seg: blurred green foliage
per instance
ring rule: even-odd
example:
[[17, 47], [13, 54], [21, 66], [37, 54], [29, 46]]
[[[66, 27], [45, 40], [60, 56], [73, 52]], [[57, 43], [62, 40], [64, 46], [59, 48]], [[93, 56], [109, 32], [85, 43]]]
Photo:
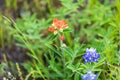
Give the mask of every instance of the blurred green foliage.
[[[120, 60], [119, 62], [120, 56], [119, 50], [120, 44], [120, 17], [120, 1], [118, 0], [108, 1], [110, 0], [104, 0], [104, 2], [102, 2], [98, 0], [79, 0], [75, 1], [71, 0], [32, 0], [33, 1], [25, 0], [26, 1], [18, 0], [6, 0], [5, 4], [7, 8], [5, 9], [9, 11], [9, 12], [13, 11], [17, 11], [17, 15], [14, 21], [10, 16], [6, 17], [2, 14], [0, 18], [0, 28], [1, 32], [0, 35], [1, 49], [3, 49], [5, 45], [9, 45], [12, 41], [17, 46], [28, 49], [28, 51], [24, 53], [28, 55], [31, 57], [31, 61], [26, 61], [21, 65], [27, 70], [28, 74], [27, 76], [26, 74], [25, 80], [29, 80], [29, 78], [45, 80], [81, 80], [80, 76], [84, 74], [90, 69], [95, 73], [98, 73], [98, 80], [118, 80], [120, 79], [119, 74], [120, 76]], [[69, 27], [70, 31], [65, 33], [65, 39], [64, 43], [68, 46], [66, 47], [60, 47], [59, 40], [57, 37], [52, 34], [48, 32], [48, 28], [52, 23], [52, 21], [55, 16], [59, 19], [65, 19], [69, 25]], [[82, 56], [85, 52], [85, 49], [89, 47], [93, 47], [97, 49], [97, 52], [99, 52], [101, 56], [99, 62], [97, 63], [93, 63], [91, 67], [89, 64], [83, 64]], [[63, 69], [63, 65], [62, 60], [63, 56], [62, 55], [61, 49], [63, 49], [64, 53], [65, 61], [65, 69]], [[6, 15], [10, 15], [8, 12]]]

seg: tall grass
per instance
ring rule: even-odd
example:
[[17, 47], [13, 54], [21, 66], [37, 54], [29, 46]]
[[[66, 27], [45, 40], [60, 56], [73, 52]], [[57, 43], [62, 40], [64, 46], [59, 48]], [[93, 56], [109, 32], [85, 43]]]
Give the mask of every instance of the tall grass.
[[[23, 14], [22, 13], [21, 18], [17, 18], [15, 22], [12, 19], [4, 17], [5, 20], [7, 21], [9, 32], [12, 36], [15, 44], [20, 47], [25, 48], [28, 50], [25, 54], [26, 54], [31, 57], [31, 61], [27, 61], [23, 63], [22, 64], [27, 71], [28, 73], [25, 78], [25, 80], [33, 79], [50, 80], [81, 80], [81, 76], [85, 74], [90, 70], [95, 73], [99, 73], [98, 74], [97, 80], [119, 80], [120, 70], [120, 66], [119, 68], [120, 63], [119, 58], [120, 60], [119, 46], [120, 48], [120, 22], [119, 24], [120, 11], [119, 6], [120, 8], [120, 1], [118, 0], [117, 0], [111, 4], [109, 0], [105, 0], [104, 3], [99, 2], [101, 1], [95, 0], [91, 0], [87, 1], [81, 0], [77, 0], [77, 2], [73, 2], [73, 0], [62, 0], [58, 1], [60, 6], [56, 8], [54, 4], [54, 0], [50, 1], [51, 0], [46, 0], [45, 3], [48, 4], [48, 12], [46, 12], [44, 17], [39, 19], [37, 18], [38, 14], [29, 15], [29, 14], [25, 15]], [[61, 20], [64, 18], [69, 25], [69, 28], [64, 32], [65, 40], [60, 43], [59, 36], [48, 32], [48, 27], [51, 26], [53, 18], [55, 18], [55, 17]], [[82, 58], [85, 52], [86, 48], [91, 48], [89, 47], [94, 47], [100, 55], [100, 59], [97, 63], [85, 64], [84, 65], [84, 61]], [[4, 39], [8, 39], [3, 37], [3, 27], [1, 27], [1, 36], [2, 47], [4, 47]], [[39, 6], [39, 2], [38, 0], [34, 0], [34, 2], [37, 8]], [[62, 46], [63, 42], [67, 46]], [[7, 5], [9, 5], [9, 2], [7, 2]]]

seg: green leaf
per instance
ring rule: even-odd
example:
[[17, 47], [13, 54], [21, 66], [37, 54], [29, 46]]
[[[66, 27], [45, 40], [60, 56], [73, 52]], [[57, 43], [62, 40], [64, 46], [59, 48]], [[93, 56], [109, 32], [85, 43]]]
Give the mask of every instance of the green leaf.
[[60, 56], [62, 56], [60, 51], [52, 47], [51, 45], [45, 44], [45, 46], [46, 46], [56, 53]]
[[93, 66], [93, 68], [97, 68], [105, 63], [105, 59], [107, 58], [104, 58], [101, 60]]
[[62, 47], [63, 50], [72, 58], [74, 53], [72, 51], [69, 47]]
[[76, 73], [75, 72], [74, 80], [80, 80], [80, 74]]

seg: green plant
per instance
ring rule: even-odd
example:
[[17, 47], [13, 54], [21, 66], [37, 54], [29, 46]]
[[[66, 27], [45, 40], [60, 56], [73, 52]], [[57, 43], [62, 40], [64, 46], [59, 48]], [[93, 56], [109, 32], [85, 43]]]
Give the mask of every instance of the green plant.
[[[77, 2], [73, 2], [73, 0], [62, 0], [58, 1], [60, 6], [61, 7], [54, 7], [54, 0], [50, 1], [51, 0], [47, 0], [42, 4], [48, 4], [48, 10], [47, 14], [43, 9], [43, 12], [41, 12], [40, 16], [44, 14], [45, 13], [45, 14], [44, 18], [37, 18], [39, 17], [37, 13], [32, 15], [27, 14], [23, 14], [22, 13], [21, 18], [17, 18], [15, 22], [11, 19], [4, 17], [6, 22], [8, 22], [4, 24], [11, 24], [12, 26], [6, 29], [4, 28], [6, 30], [10, 30], [9, 34], [7, 35], [13, 36], [14, 42], [17, 46], [21, 47], [28, 50], [24, 53], [28, 55], [29, 55], [31, 59], [30, 61], [25, 61], [22, 65], [26, 69], [28, 73], [24, 79], [27, 80], [32, 79], [53, 80], [53, 79], [58, 80], [62, 79], [63, 80], [81, 80], [81, 76], [85, 74], [90, 70], [96, 74], [97, 72], [98, 74], [97, 79], [99, 80], [103, 80], [103, 76], [105, 80], [119, 80], [120, 71], [119, 68], [120, 63], [119, 58], [120, 60], [119, 48], [120, 40], [119, 42], [120, 37], [119, 33], [120, 27], [119, 21], [120, 13], [120, 1], [118, 0], [117, 0], [111, 4], [109, 0], [105, 0], [103, 4], [98, 0], [91, 0], [87, 1], [83, 0], [77, 0]], [[100, 55], [100, 59], [99, 59], [98, 63], [90, 63], [84, 64], [82, 57], [85, 53], [85, 49], [92, 47], [96, 48]], [[51, 29], [47, 28], [51, 25], [53, 18], [63, 19], [65, 19], [67, 24], [69, 24], [69, 28], [66, 30], [62, 30], [57, 28], [49, 27], [53, 29]], [[4, 48], [4, 45], [3, 26], [1, 29], [1, 39], [2, 45]], [[37, 9], [39, 4], [37, 0], [33, 1], [35, 2]], [[55, 33], [55, 35], [49, 32], [50, 31]], [[62, 21], [64, 24], [64, 20]], [[56, 31], [57, 29], [57, 33], [56, 35]], [[34, 8], [31, 9], [34, 10]]]

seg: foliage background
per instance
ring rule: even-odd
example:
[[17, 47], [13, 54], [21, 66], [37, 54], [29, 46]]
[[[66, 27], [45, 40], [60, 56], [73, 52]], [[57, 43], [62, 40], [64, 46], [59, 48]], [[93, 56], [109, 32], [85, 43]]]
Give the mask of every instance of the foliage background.
[[[62, 79], [71, 80], [81, 80], [80, 76], [86, 73], [90, 69], [95, 73], [99, 73], [98, 80], [119, 80], [120, 70], [120, 55], [119, 51], [120, 47], [120, 32], [119, 34], [120, 26], [120, 8], [119, 10], [120, 4], [120, 0], [23, 0], [1, 0], [0, 13], [0, 57], [1, 65], [0, 63], [1, 73], [0, 72], [1, 78], [7, 74], [6, 72], [10, 71], [16, 78], [22, 80], [22, 78], [26, 80], [32, 79], [39, 80], [58, 80]], [[65, 19], [69, 25], [69, 31], [64, 32], [65, 38], [64, 43], [68, 46], [64, 48], [59, 46], [59, 39], [48, 31], [48, 27], [52, 24], [52, 21], [55, 17], [59, 19]], [[98, 63], [93, 63], [91, 68], [89, 64], [83, 64], [82, 56], [85, 52], [85, 48], [95, 47], [101, 56]], [[64, 56], [66, 61], [64, 65], [65, 69], [63, 70], [61, 47], [64, 51]], [[18, 63], [21, 70], [18, 70], [16, 63]], [[62, 73], [65, 72], [65, 74]]]

